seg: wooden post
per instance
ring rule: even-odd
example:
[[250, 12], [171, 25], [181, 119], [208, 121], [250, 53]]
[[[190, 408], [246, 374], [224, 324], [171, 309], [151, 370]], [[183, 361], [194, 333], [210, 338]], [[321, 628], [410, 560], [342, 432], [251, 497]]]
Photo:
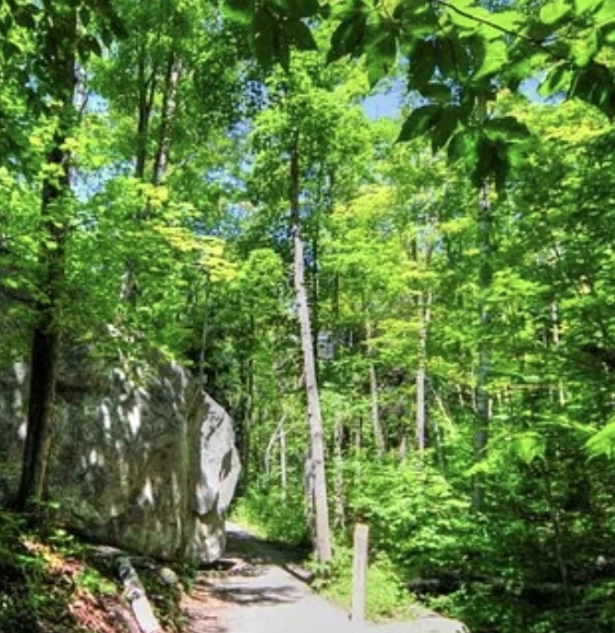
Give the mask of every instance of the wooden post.
[[366, 593], [366, 588], [368, 560], [368, 541], [369, 529], [367, 525], [361, 524], [356, 524], [354, 534], [353, 584], [352, 605], [351, 619], [354, 622], [360, 623], [365, 621]]

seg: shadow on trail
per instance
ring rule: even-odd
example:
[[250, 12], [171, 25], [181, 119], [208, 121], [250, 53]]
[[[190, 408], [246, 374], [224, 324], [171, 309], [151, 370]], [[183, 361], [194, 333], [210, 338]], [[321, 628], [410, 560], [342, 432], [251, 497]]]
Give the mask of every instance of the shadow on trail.
[[215, 583], [207, 582], [202, 582], [197, 584], [194, 594], [197, 597], [201, 591], [204, 596], [210, 596], [224, 602], [242, 606], [250, 606], [254, 605], [265, 606], [273, 606], [279, 604], [291, 604], [301, 598], [300, 594], [292, 588], [283, 586], [267, 586], [249, 587], [236, 584], [230, 584], [226, 586], [216, 586]]
[[235, 524], [227, 523], [227, 548], [225, 558], [238, 557], [250, 564], [265, 565], [270, 564], [283, 566], [287, 564], [293, 565], [300, 564], [309, 556], [309, 547], [293, 547], [283, 543], [263, 540], [247, 532]]
[[[185, 604], [187, 624], [186, 633], [233, 633], [242, 631], [241, 626], [257, 627], [261, 617], [266, 619], [272, 617], [270, 608], [274, 608], [276, 622], [289, 613], [284, 607], [298, 608], [304, 603], [309, 591], [304, 584], [309, 578], [309, 573], [300, 567], [309, 552], [300, 548], [291, 548], [283, 544], [266, 541], [250, 534], [238, 526], [227, 523], [227, 548], [224, 557], [214, 563], [202, 565]], [[290, 575], [303, 582], [297, 582]], [[283, 607], [280, 612], [275, 607]]]
[[313, 579], [313, 575], [303, 565], [310, 552], [309, 546], [290, 546], [284, 543], [264, 540], [249, 533], [237, 525], [227, 522], [227, 545], [225, 554], [223, 558], [212, 564], [203, 566], [203, 570], [217, 572], [221, 575], [225, 574], [247, 576], [262, 573], [263, 566], [272, 565], [279, 566], [300, 581], [309, 584]]

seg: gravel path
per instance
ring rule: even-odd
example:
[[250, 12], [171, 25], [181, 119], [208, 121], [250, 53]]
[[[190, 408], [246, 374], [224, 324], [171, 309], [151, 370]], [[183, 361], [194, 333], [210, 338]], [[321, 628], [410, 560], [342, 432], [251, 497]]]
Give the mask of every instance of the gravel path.
[[[350, 621], [346, 611], [312, 592], [306, 584], [294, 576], [295, 570], [292, 555], [259, 540], [235, 525], [227, 524], [229, 543], [227, 555], [212, 569], [204, 571], [198, 576], [192, 592], [183, 602], [188, 624], [185, 633], [456, 633], [464, 633], [453, 620], [437, 619], [439, 623], [435, 629], [436, 620], [429, 617], [419, 621], [376, 626], [371, 624], [359, 625]], [[445, 623], [455, 625], [448, 628]]]
[[202, 572], [198, 577], [193, 592], [186, 600], [184, 606], [188, 619], [187, 633], [331, 633], [358, 633], [364, 627], [358, 627], [350, 622], [345, 611], [313, 593], [305, 583], [295, 577], [284, 567], [292, 563], [292, 557], [255, 538], [237, 526], [228, 525], [229, 545], [227, 556], [218, 564], [218, 570]]

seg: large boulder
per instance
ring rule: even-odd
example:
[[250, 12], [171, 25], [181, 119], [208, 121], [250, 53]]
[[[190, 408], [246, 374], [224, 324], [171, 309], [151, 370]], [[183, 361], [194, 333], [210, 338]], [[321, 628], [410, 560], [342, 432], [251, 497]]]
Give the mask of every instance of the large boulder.
[[[225, 543], [224, 516], [233, 496], [240, 470], [238, 454], [235, 448], [232, 421], [224, 409], [205, 393], [186, 370], [175, 364], [165, 364], [145, 375], [129, 379], [119, 367], [95, 371], [85, 356], [77, 358], [63, 363], [59, 381], [55, 417], [56, 429], [49, 475], [50, 496], [60, 501], [61, 510], [69, 524], [91, 538], [162, 559], [211, 562], [222, 554]], [[14, 492], [20, 463], [24, 436], [27, 399], [27, 376], [23, 366], [17, 365], [0, 377], [0, 466], [0, 477], [5, 483], [1, 490]]]

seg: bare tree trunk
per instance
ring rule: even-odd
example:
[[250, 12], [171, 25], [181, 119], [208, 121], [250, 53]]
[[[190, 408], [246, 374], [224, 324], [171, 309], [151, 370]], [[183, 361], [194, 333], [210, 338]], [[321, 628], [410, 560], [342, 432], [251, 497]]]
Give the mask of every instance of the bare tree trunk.
[[[137, 80], [138, 100], [135, 166], [134, 178], [144, 181], [148, 154], [148, 143], [151, 119], [158, 78], [158, 63], [153, 63], [149, 77], [147, 77], [147, 49], [145, 39], [138, 50], [137, 71]], [[134, 305], [137, 297], [136, 263], [133, 257], [126, 262], [126, 267], [123, 277], [120, 299]], [[135, 221], [139, 221], [142, 217], [147, 215], [147, 209], [136, 214]]]
[[367, 353], [369, 360], [369, 378], [371, 406], [371, 418], [377, 455], [380, 459], [384, 456], [386, 449], [383, 431], [381, 423], [379, 407], [378, 386], [378, 382], [376, 368], [374, 362], [374, 351], [371, 342], [373, 338], [373, 327], [369, 318], [366, 322], [366, 337]]
[[[38, 318], [33, 332], [29, 386], [29, 396], [26, 437], [17, 506], [24, 510], [40, 501], [45, 490], [52, 436], [53, 412], [57, 380], [60, 334], [58, 328], [58, 303], [65, 272], [65, 241], [68, 228], [64, 199], [68, 197], [71, 189], [70, 154], [65, 148], [66, 140], [76, 117], [75, 94], [84, 95], [84, 87], [78, 85], [74, 51], [77, 29], [77, 13], [73, 10], [66, 14], [57, 16], [57, 27], [62, 36], [53, 39], [57, 44], [55, 56], [58, 66], [54, 71], [62, 80], [56, 87], [56, 97], [60, 103], [60, 123], [55, 133], [54, 146], [47, 158], [53, 177], [43, 182], [41, 198], [41, 231], [46, 237], [42, 242], [39, 259], [44, 276], [41, 284], [47, 299], [38, 305]], [[82, 72], [78, 81], [84, 81]]]
[[552, 491], [551, 475], [547, 466], [545, 466], [543, 472], [544, 473], [546, 494], [550, 517], [554, 533], [555, 543], [555, 556], [557, 561], [565, 599], [567, 606], [571, 606], [571, 596], [568, 569], [564, 554], [563, 545], [563, 533], [560, 509], [556, 504]]
[[287, 451], [285, 421], [283, 416], [280, 426], [280, 432], [279, 436], [280, 444], [280, 478], [282, 499], [286, 501], [288, 487], [287, 482]]
[[[490, 399], [488, 389], [488, 384], [491, 360], [491, 345], [488, 335], [488, 329], [490, 318], [487, 300], [487, 296], [492, 284], [493, 274], [491, 259], [492, 254], [491, 241], [491, 204], [489, 200], [489, 189], [487, 183], [480, 189], [479, 202], [478, 243], [481, 259], [479, 274], [479, 290], [480, 294], [479, 305], [480, 333], [478, 356], [478, 367], [476, 393], [476, 411], [477, 423], [474, 439], [474, 459], [477, 464], [486, 458], [490, 417]], [[480, 512], [484, 505], [484, 484], [482, 474], [476, 474], [473, 481], [472, 502], [472, 507]]]
[[279, 422], [271, 436], [266, 449], [264, 459], [265, 471], [268, 476], [271, 471], [270, 465], [271, 463], [271, 458], [276, 442], [279, 441], [283, 429], [286, 416], [286, 412], [283, 410], [282, 416]]
[[152, 183], [156, 186], [160, 185], [167, 171], [169, 160], [169, 156], [172, 134], [172, 126], [176, 115], [177, 105], [177, 93], [181, 76], [182, 67], [181, 62], [173, 51], [169, 56], [166, 73], [160, 128], [160, 134], [157, 152], [154, 161], [152, 176]]
[[[559, 349], [561, 340], [560, 330], [559, 313], [557, 304], [554, 300], [551, 304], [552, 337], [553, 342], [556, 349]], [[564, 381], [561, 377], [558, 380], [558, 401], [560, 406], [565, 406], [567, 399]]]
[[431, 313], [431, 293], [427, 293], [421, 292], [418, 300], [420, 327], [418, 349], [418, 366], [416, 378], [416, 439], [419, 456], [423, 455], [426, 445], [427, 412], [426, 395], [426, 373], [428, 329]]
[[[139, 179], [144, 179], [147, 151], [147, 141], [151, 109], [149, 99], [148, 82], [146, 78], [146, 57], [145, 44], [140, 47], [138, 55], [138, 61], [137, 78], [139, 95], [138, 104], [137, 133], [137, 145], [135, 165], [135, 177]], [[153, 74], [150, 81], [155, 82]]]
[[[443, 437], [442, 431], [440, 425], [434, 416], [434, 425], [437, 444], [438, 463], [442, 472], [446, 472], [446, 456], [444, 452]], [[444, 402], [436, 390], [432, 386], [431, 389], [434, 399], [437, 405], [442, 417], [446, 422], [450, 429], [453, 425], [452, 419], [446, 409]]]
[[300, 187], [300, 177], [298, 133], [294, 132], [292, 141], [290, 165], [290, 195], [291, 221], [294, 246], [294, 276], [297, 310], [300, 329], [310, 435], [310, 467], [313, 474], [315, 522], [315, 552], [320, 562], [327, 562], [332, 558], [324, 449], [323, 427], [316, 373], [310, 318], [305, 279], [304, 243], [302, 239], [299, 197]]
[[334, 491], [335, 503], [334, 524], [336, 528], [340, 529], [345, 526], [344, 483], [343, 462], [343, 450], [344, 428], [343, 422], [341, 416], [336, 416], [335, 422], [334, 441], [335, 476]]
[[406, 461], [408, 453], [408, 438], [405, 432], [403, 432], [400, 440], [398, 452], [399, 454], [399, 458], [400, 462], [404, 463]]

